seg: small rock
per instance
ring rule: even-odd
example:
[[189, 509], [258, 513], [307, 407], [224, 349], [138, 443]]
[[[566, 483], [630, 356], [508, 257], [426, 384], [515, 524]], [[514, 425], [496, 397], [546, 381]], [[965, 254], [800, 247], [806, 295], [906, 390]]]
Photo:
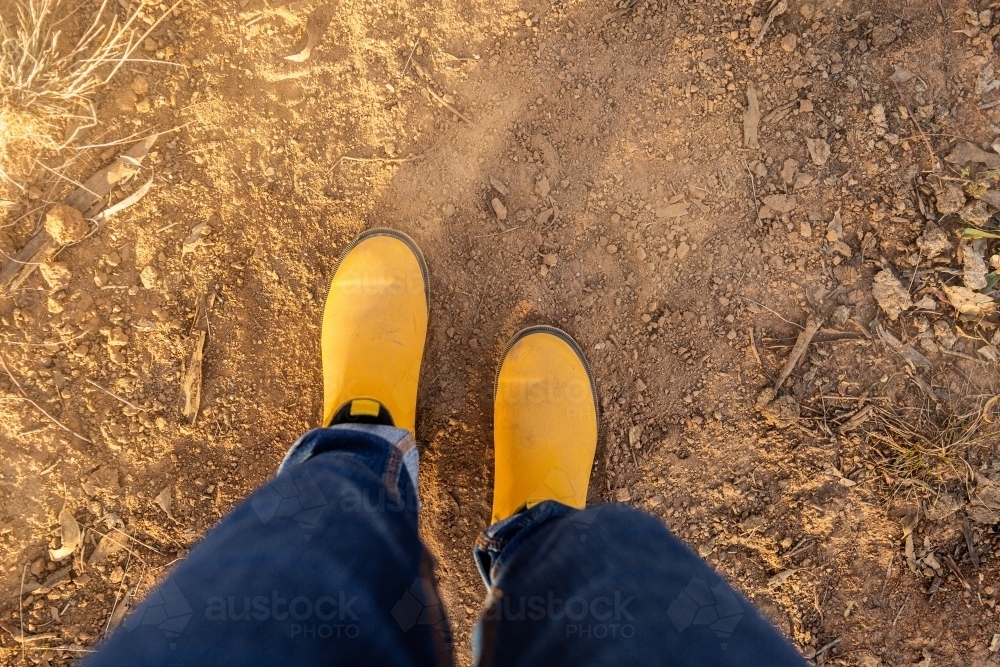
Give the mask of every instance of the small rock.
[[121, 347], [128, 345], [128, 337], [120, 327], [115, 327], [108, 335], [108, 343], [110, 346]]
[[104, 287], [108, 282], [108, 278], [107, 274], [100, 270], [96, 270], [94, 274], [94, 279], [95, 285], [99, 288]]
[[914, 305], [907, 289], [893, 274], [890, 270], [884, 269], [875, 276], [872, 291], [873, 296], [879, 305], [892, 321], [896, 321], [901, 313]]
[[158, 279], [158, 271], [153, 265], [148, 265], [143, 268], [140, 274], [140, 281], [145, 289], [152, 289], [156, 286]]
[[922, 253], [928, 258], [932, 258], [951, 250], [953, 246], [945, 232], [932, 222], [927, 222], [923, 233], [916, 241], [917, 246]]
[[616, 490], [615, 495], [617, 502], [622, 503], [627, 503], [631, 501], [631, 494], [628, 488], [620, 488]]
[[82, 240], [89, 231], [89, 227], [83, 217], [82, 213], [76, 209], [66, 205], [58, 204], [48, 211], [45, 219], [44, 226], [50, 237], [59, 245], [64, 245]]
[[808, 151], [813, 163], [819, 166], [825, 165], [831, 154], [831, 150], [829, 144], [824, 140], [820, 138], [807, 138], [806, 141]]
[[812, 101], [804, 98], [799, 101], [799, 111], [802, 113], [811, 113], [814, 109], [814, 105]]
[[963, 281], [969, 289], [978, 291], [984, 289], [987, 285], [986, 275], [988, 271], [985, 260], [985, 240], [981, 239], [970, 243], [966, 241], [962, 243], [963, 273]]
[[491, 202], [492, 208], [498, 219], [502, 221], [506, 220], [507, 216], [507, 209], [503, 203], [501, 202], [499, 198], [493, 198]]
[[448, 202], [442, 206], [442, 212], [445, 217], [449, 217], [455, 214], [455, 207], [452, 203]]
[[635, 383], [635, 388], [638, 393], [643, 393], [646, 389], [646, 385], [641, 379], [637, 379]]
[[789, 158], [784, 161], [780, 174], [783, 180], [786, 184], [791, 185], [795, 180], [798, 170], [798, 163], [796, 160]]
[[685, 242], [681, 242], [678, 246], [676, 256], [678, 260], [684, 259], [688, 254], [690, 250], [690, 246]]
[[794, 51], [796, 47], [798, 39], [796, 35], [792, 33], [789, 33], [784, 36], [781, 41], [781, 46], [784, 51], [790, 53]]
[[480, 349], [479, 348], [479, 342], [476, 338], [473, 338], [469, 339], [468, 343], [471, 349], [476, 350]]
[[115, 268], [119, 266], [121, 262], [121, 257], [118, 252], [113, 251], [105, 257], [105, 262], [109, 267]]
[[615, 244], [610, 244], [606, 246], [606, 250], [608, 254], [614, 255], [618, 252], [618, 248]]
[[555, 253], [550, 253], [544, 255], [542, 259], [545, 265], [551, 268], [557, 266], [558, 262], [558, 257]]
[[68, 263], [62, 262], [47, 262], [39, 265], [38, 269], [43, 279], [50, 289], [54, 291], [65, 289], [70, 283], [72, 276]]

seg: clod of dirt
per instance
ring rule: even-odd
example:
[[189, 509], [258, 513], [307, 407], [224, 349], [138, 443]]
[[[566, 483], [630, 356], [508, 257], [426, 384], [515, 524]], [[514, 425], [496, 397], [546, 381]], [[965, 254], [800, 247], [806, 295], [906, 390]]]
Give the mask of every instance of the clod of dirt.
[[797, 45], [798, 37], [793, 33], [789, 33], [784, 36], [781, 41], [781, 47], [785, 52], [790, 53], [794, 51]]
[[831, 150], [829, 144], [824, 140], [820, 138], [807, 138], [806, 141], [808, 151], [813, 163], [819, 166], [825, 165], [829, 159], [831, 154]]
[[955, 213], [962, 209], [966, 202], [965, 195], [961, 187], [951, 182], [938, 182], [934, 186], [936, 197], [936, 208], [941, 215], [947, 215]]
[[43, 279], [52, 291], [56, 291], [64, 289], [68, 286], [72, 278], [72, 273], [67, 263], [63, 262], [48, 262], [39, 264], [39, 271]]
[[927, 222], [923, 233], [916, 241], [917, 246], [922, 253], [928, 258], [932, 258], [942, 254], [951, 250], [953, 246], [949, 239], [947, 234], [939, 227], [931, 222]]
[[495, 214], [500, 221], [506, 221], [508, 212], [506, 206], [501, 202], [499, 198], [493, 198], [491, 201], [491, 206]]
[[769, 424], [783, 429], [796, 423], [800, 416], [800, 407], [793, 397], [786, 395], [778, 396], [776, 390], [771, 387], [766, 387], [759, 395], [756, 402], [756, 408]]
[[765, 196], [762, 200], [763, 204], [779, 214], [789, 213], [796, 208], [797, 204], [796, 198], [790, 195], [776, 194]]
[[976, 199], [971, 201], [962, 208], [958, 213], [961, 218], [966, 221], [980, 227], [984, 226], [990, 219], [992, 214], [983, 200]]
[[875, 275], [872, 294], [878, 304], [892, 321], [896, 321], [901, 313], [914, 305], [907, 289], [894, 275], [890, 270], [884, 269]]
[[986, 275], [988, 271], [985, 260], [985, 240], [981, 239], [970, 243], [966, 241], [961, 244], [963, 267], [963, 281], [969, 289], [978, 291], [984, 289], [987, 285], [987, 279]]
[[558, 255], [553, 253], [549, 253], [544, 255], [542, 259], [544, 264], [549, 267], [553, 267], [557, 266], [558, 262]]
[[547, 197], [551, 189], [550, 184], [548, 178], [544, 176], [538, 180], [535, 185], [535, 192], [543, 199]]
[[606, 250], [608, 254], [615, 255], [618, 251], [618, 247], [614, 244], [610, 244], [606, 246]]
[[140, 281], [145, 289], [153, 289], [156, 285], [159, 277], [157, 269], [153, 265], [148, 265], [143, 268], [140, 274]]
[[980, 317], [990, 314], [996, 310], [996, 302], [989, 296], [962, 286], [954, 286], [942, 285], [942, 289], [953, 307], [962, 315], [973, 317]]
[[44, 224], [45, 229], [51, 238], [59, 245], [64, 245], [77, 242], [83, 239], [89, 231], [89, 227], [84, 219], [82, 214], [79, 210], [63, 204], [58, 204], [47, 212]]
[[890, 23], [880, 23], [872, 30], [871, 35], [872, 42], [875, 47], [879, 47], [887, 45], [891, 43], [897, 39], [896, 25]]
[[894, 83], [901, 84], [908, 82], [913, 78], [912, 72], [905, 68], [894, 65], [894, 73], [890, 78]]
[[536, 225], [541, 226], [546, 225], [549, 221], [555, 214], [555, 208], [548, 208], [541, 211], [536, 217]]
[[975, 489], [971, 496], [971, 501], [967, 509], [967, 513], [970, 519], [979, 523], [992, 525], [1000, 521], [1000, 486], [985, 476], [976, 473], [976, 484]]
[[680, 217], [688, 215], [688, 208], [690, 207], [690, 203], [685, 201], [681, 201], [662, 207], [655, 209], [655, 214], [657, 218], [667, 219]]

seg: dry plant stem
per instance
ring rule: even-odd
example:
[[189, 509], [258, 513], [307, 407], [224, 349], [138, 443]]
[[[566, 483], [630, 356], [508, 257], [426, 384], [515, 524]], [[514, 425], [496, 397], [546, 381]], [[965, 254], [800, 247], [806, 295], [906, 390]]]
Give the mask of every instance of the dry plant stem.
[[797, 365], [806, 351], [813, 337], [818, 331], [822, 324], [822, 319], [811, 315], [807, 320], [805, 328], [799, 335], [795, 344], [785, 365], [776, 379], [774, 387], [777, 392], [781, 386]]
[[138, 411], [147, 412], [144, 408], [139, 407], [97, 384], [89, 379], [85, 379], [86, 382], [111, 397], [114, 398], [123, 404]]
[[24, 641], [24, 626], [23, 603], [23, 592], [25, 576], [26, 576], [27, 564], [22, 567], [22, 572], [19, 595], [19, 617], [22, 654], [22, 663], [26, 663], [26, 658], [25, 653], [26, 649], [26, 645]]
[[776, 17], [784, 13], [787, 9], [787, 4], [786, 0], [781, 0], [770, 12], [760, 32], [752, 44], [747, 48], [747, 55], [751, 55], [764, 38], [768, 29]]
[[25, 400], [61, 429], [87, 443], [93, 444], [92, 441], [69, 428], [49, 413], [37, 403], [28, 397], [25, 391], [10, 370], [5, 358], [0, 354], [0, 362], [3, 366], [5, 371], [22, 395]]
[[438, 95], [429, 87], [425, 89], [435, 100], [455, 114], [458, 118], [471, 125], [472, 121], [458, 111], [451, 105]]

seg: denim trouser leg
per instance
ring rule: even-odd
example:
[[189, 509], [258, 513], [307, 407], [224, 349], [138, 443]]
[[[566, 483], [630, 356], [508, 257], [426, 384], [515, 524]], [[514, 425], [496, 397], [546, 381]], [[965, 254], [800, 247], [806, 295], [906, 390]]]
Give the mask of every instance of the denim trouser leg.
[[672, 535], [657, 519], [622, 505], [602, 505], [578, 511], [550, 500], [489, 527], [475, 548], [476, 562], [489, 589], [488, 605], [473, 635], [475, 661], [480, 666], [545, 665], [665, 665], [673, 667], [750, 666], [801, 666], [806, 663], [764, 619], [712, 569]]
[[417, 533], [417, 450], [411, 433], [390, 427], [351, 425], [309, 431], [291, 448], [276, 476], [225, 517], [127, 618], [86, 665], [221, 665], [234, 666], [309, 665], [435, 665], [452, 663], [449, 629], [433, 583], [432, 562]]

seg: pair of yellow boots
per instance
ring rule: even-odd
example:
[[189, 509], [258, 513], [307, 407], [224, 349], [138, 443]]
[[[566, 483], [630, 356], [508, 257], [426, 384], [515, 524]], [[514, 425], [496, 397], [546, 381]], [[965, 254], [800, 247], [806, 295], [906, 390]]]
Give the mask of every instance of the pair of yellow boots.
[[[417, 391], [429, 315], [429, 284], [426, 263], [414, 241], [399, 231], [375, 228], [359, 236], [344, 252], [336, 267], [324, 311], [322, 337], [324, 388], [323, 424], [352, 422], [389, 423], [404, 430], [415, 431]], [[578, 344], [566, 333], [553, 327], [537, 326], [522, 330], [506, 345], [496, 378], [494, 405], [495, 478], [492, 517], [493, 523], [545, 500], [555, 500], [572, 507], [584, 508], [598, 437], [596, 390], [590, 368]]]

